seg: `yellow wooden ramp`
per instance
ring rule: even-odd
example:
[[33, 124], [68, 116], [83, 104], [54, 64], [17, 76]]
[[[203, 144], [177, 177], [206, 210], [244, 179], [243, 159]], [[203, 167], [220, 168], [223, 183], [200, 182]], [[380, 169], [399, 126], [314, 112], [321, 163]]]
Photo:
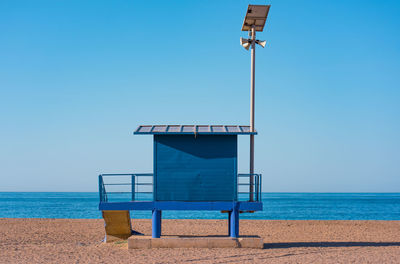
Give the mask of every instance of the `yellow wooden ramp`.
[[131, 236], [132, 232], [130, 217], [129, 211], [116, 211], [102, 211], [103, 218], [105, 222], [105, 229], [106, 235], [105, 242], [111, 242], [122, 239], [124, 240]]

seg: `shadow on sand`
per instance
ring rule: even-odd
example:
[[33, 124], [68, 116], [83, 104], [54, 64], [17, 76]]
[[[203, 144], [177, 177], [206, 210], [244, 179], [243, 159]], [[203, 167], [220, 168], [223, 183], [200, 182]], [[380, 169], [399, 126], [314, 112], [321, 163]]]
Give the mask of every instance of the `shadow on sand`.
[[396, 246], [400, 246], [400, 242], [294, 242], [292, 243], [264, 243], [264, 249], [281, 248], [289, 248], [310, 247], [364, 247], [379, 247]]

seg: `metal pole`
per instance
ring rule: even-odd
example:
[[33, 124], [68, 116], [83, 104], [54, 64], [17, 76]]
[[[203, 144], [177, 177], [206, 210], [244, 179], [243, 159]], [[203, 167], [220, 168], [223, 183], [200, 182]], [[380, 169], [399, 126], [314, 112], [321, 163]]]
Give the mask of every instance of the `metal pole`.
[[161, 234], [161, 211], [157, 209], [154, 209], [152, 212], [152, 238], [160, 238]]
[[235, 206], [232, 211], [229, 212], [230, 216], [230, 237], [236, 238], [239, 237], [239, 211], [236, 205]]
[[[255, 30], [255, 26], [253, 24], [251, 31], [251, 81], [250, 104], [250, 131], [253, 132], [255, 131], [254, 125], [255, 115], [255, 49], [256, 45], [255, 40], [256, 34]], [[249, 165], [250, 171], [250, 187], [249, 185], [250, 191], [249, 189], [250, 195], [250, 201], [254, 201], [254, 189], [253, 191], [254, 179], [253, 175], [254, 173], [254, 135], [250, 135], [250, 167]]]

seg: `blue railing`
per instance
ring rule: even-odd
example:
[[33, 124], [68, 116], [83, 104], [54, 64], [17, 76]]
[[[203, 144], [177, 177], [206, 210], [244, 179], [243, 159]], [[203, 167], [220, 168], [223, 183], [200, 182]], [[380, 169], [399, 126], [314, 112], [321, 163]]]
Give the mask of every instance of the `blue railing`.
[[[238, 174], [238, 183], [237, 190], [238, 196], [237, 194], [238, 201], [257, 201], [255, 202], [261, 201], [262, 175], [260, 174]], [[251, 178], [253, 178], [253, 181], [251, 181]], [[252, 196], [251, 198], [251, 193], [253, 194]]]
[[101, 202], [105, 202], [109, 201], [109, 196], [112, 195], [118, 200], [127, 200], [134, 201], [138, 199], [143, 200], [153, 200], [152, 192], [153, 193], [153, 173], [136, 173], [134, 174], [99, 174], [99, 194]]
[[[113, 201], [150, 201], [153, 200], [153, 173], [136, 173], [134, 174], [99, 174], [99, 194], [101, 202], [108, 202], [111, 196]], [[238, 174], [237, 183], [237, 201], [261, 201], [261, 193], [262, 179], [261, 174]], [[253, 199], [251, 199], [251, 193], [253, 193]], [[252, 177], [254, 181], [250, 181]]]

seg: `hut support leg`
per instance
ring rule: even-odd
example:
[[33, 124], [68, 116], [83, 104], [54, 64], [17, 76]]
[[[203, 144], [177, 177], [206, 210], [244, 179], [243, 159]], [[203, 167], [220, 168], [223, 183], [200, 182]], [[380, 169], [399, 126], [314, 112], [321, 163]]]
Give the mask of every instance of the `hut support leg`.
[[228, 212], [228, 235], [231, 236], [231, 212]]
[[230, 237], [234, 237], [235, 238], [239, 237], [239, 212], [236, 208], [229, 212], [230, 228]]
[[152, 238], [160, 238], [161, 234], [161, 210], [153, 210], [152, 213]]

